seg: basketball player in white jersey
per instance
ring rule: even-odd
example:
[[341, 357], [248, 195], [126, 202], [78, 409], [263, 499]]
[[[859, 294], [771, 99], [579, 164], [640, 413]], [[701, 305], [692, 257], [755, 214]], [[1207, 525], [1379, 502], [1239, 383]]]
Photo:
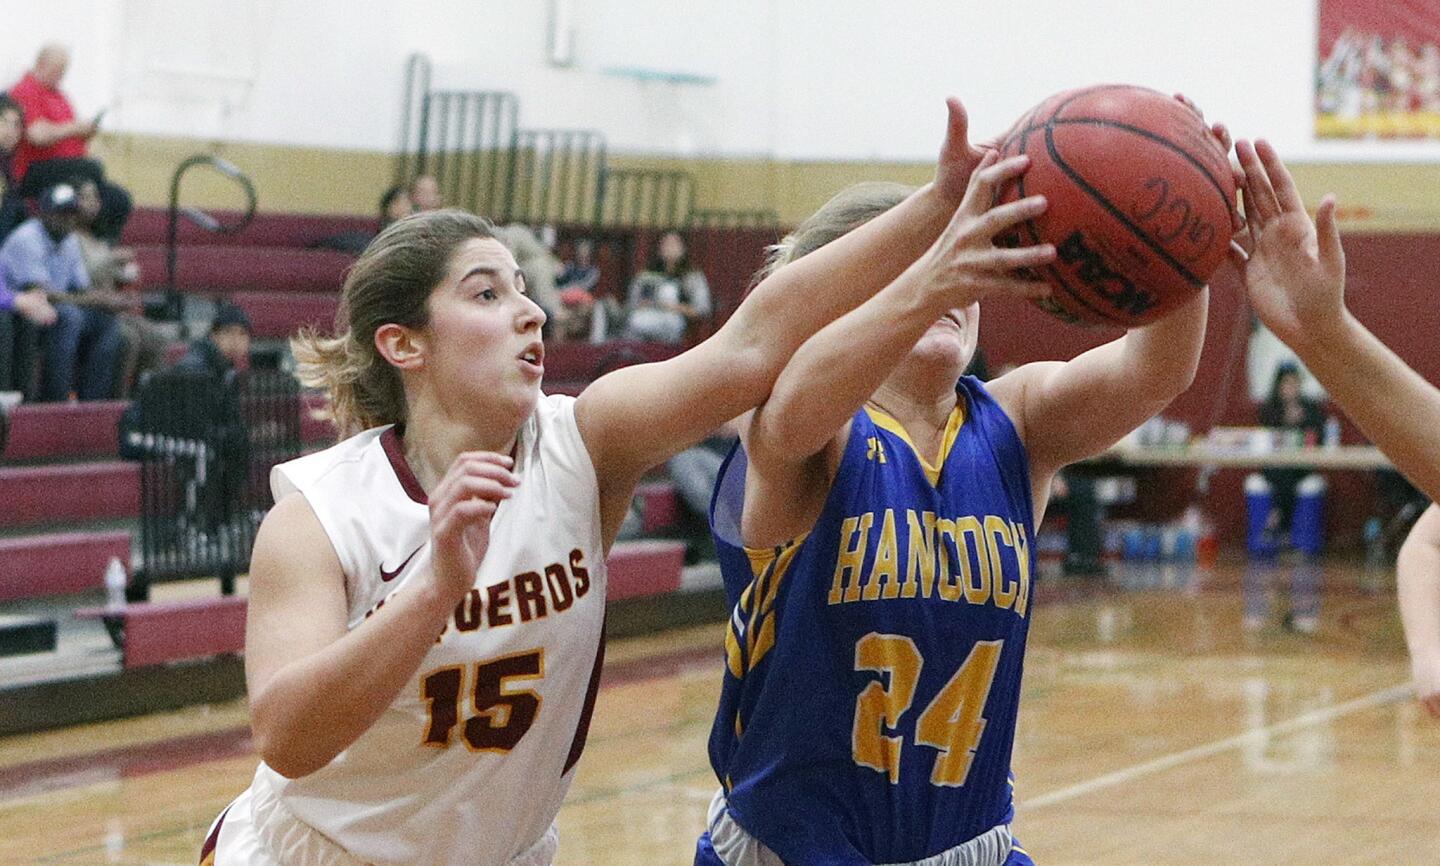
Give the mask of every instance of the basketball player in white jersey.
[[[1440, 392], [1408, 366], [1351, 314], [1344, 303], [1345, 259], [1335, 215], [1335, 197], [1325, 195], [1312, 222], [1292, 178], [1273, 147], [1264, 141], [1238, 141], [1236, 149], [1245, 177], [1245, 205], [1248, 227], [1231, 250], [1254, 308], [1264, 324], [1297, 353], [1333, 399], [1409, 480], [1434, 500], [1440, 499], [1440, 457], [1435, 432], [1440, 429]], [[1440, 510], [1433, 504], [1415, 525], [1400, 554], [1397, 572], [1400, 610], [1410, 654], [1417, 695], [1430, 714], [1440, 720]]]
[[[479, 218], [453, 210], [419, 214], [389, 226], [354, 265], [343, 288], [345, 332], [332, 340], [303, 335], [295, 344], [305, 378], [328, 389], [344, 441], [325, 451], [277, 467], [271, 482], [278, 502], [261, 527], [252, 559], [246, 665], [255, 744], [263, 760], [250, 787], [216, 820], [201, 863], [294, 866], [317, 864], [551, 864], [557, 844], [553, 822], [583, 747], [603, 656], [604, 560], [642, 473], [763, 400], [791, 354], [811, 334], [882, 288], [925, 251], [947, 225], [972, 181], [991, 190], [1024, 170], [1024, 158], [1000, 162], [968, 144], [964, 111], [953, 101], [936, 181], [865, 227], [761, 283], [713, 338], [669, 361], [615, 371], [575, 398], [541, 395], [543, 311], [528, 298], [513, 257]], [[1035, 292], [1012, 268], [1046, 262], [1054, 250], [992, 250], [991, 256], [966, 254], [963, 264], [998, 291]], [[999, 207], [978, 217], [1006, 226], [1039, 212], [1035, 200]]]

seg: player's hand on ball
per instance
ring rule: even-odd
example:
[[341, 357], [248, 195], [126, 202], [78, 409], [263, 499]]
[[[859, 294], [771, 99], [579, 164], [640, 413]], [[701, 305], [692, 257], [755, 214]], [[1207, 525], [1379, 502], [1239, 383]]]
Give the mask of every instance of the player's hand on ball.
[[[1215, 138], [1222, 151], [1227, 155], [1233, 150], [1233, 142], [1230, 132], [1224, 123], [1214, 123], [1209, 126], [1211, 135]], [[1203, 110], [1192, 100], [1183, 94], [1175, 93], [1174, 98], [1193, 111], [1203, 120], [1205, 116]], [[1236, 232], [1244, 228], [1244, 219], [1237, 202], [1232, 202], [1232, 227]], [[1236, 189], [1243, 189], [1244, 183], [1244, 174], [1238, 167], [1232, 164], [1232, 174]]]
[[931, 248], [915, 265], [920, 268], [926, 285], [945, 293], [951, 307], [964, 307], [989, 295], [1002, 294], [1028, 298], [1044, 297], [1051, 291], [1047, 282], [1023, 276], [1021, 270], [1045, 266], [1055, 259], [1055, 248], [1048, 244], [1010, 248], [995, 245], [995, 238], [1008, 233], [1021, 223], [1044, 212], [1047, 203], [1042, 196], [1032, 196], [1005, 204], [995, 205], [998, 189], [1005, 183], [1021, 175], [1029, 165], [1029, 158], [1022, 155], [1001, 160], [994, 151], [986, 154], [971, 177], [963, 200], [944, 232]]
[[964, 196], [971, 177], [986, 153], [995, 149], [993, 142], [978, 146], [970, 143], [968, 137], [968, 116], [962, 104], [957, 98], [952, 97], [947, 100], [948, 119], [946, 136], [942, 146], [936, 172], [935, 187], [953, 206], [957, 206]]
[[509, 456], [491, 452], [465, 452], [458, 456], [429, 498], [432, 539], [432, 561], [437, 590], [444, 596], [458, 599], [473, 587], [477, 571], [488, 547], [491, 521], [500, 503], [511, 496], [519, 481], [511, 471], [513, 460]]
[[1262, 322], [1288, 344], [1324, 339], [1325, 332], [1343, 322], [1344, 313], [1345, 258], [1335, 217], [1335, 200], [1328, 195], [1320, 203], [1314, 223], [1308, 215], [1291, 176], [1271, 144], [1262, 140], [1252, 144], [1241, 140], [1235, 148], [1245, 177], [1244, 201], [1247, 224], [1240, 243], [1232, 244], [1231, 255], [1251, 302]]

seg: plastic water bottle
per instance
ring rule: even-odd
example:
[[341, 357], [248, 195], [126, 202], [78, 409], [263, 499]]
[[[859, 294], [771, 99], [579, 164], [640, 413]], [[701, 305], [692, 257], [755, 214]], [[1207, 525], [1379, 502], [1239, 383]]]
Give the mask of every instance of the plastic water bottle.
[[1325, 448], [1330, 449], [1334, 449], [1340, 447], [1341, 433], [1341, 427], [1338, 418], [1332, 415], [1328, 417], [1324, 424], [1323, 443]]
[[126, 603], [126, 591], [128, 580], [126, 570], [118, 557], [112, 557], [109, 562], [104, 573], [104, 583], [106, 591], [107, 607], [115, 608], [124, 607]]

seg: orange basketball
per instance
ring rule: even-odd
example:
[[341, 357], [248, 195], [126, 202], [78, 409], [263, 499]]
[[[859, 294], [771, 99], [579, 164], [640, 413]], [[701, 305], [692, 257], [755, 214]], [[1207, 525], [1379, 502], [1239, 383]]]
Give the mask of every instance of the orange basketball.
[[1130, 326], [1153, 322], [1195, 295], [1225, 258], [1231, 234], [1230, 212], [1236, 192], [1228, 158], [1204, 122], [1193, 110], [1171, 97], [1149, 89], [1125, 85], [1099, 85], [1055, 94], [1031, 110], [1001, 139], [1001, 157], [1024, 153], [1032, 159], [1027, 173], [1001, 191], [1001, 202], [1041, 193], [1049, 200], [1046, 212], [1001, 241], [1009, 244], [1049, 242], [1057, 247], [1057, 260], [1041, 274], [1054, 288], [1050, 297], [1037, 303], [1065, 321]]

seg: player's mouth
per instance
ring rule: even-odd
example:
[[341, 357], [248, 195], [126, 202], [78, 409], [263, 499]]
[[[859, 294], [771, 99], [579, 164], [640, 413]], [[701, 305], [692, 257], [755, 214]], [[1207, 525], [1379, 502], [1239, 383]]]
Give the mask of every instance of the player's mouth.
[[535, 341], [527, 346], [517, 357], [522, 369], [537, 375], [542, 374], [544, 369], [544, 345], [539, 341]]

